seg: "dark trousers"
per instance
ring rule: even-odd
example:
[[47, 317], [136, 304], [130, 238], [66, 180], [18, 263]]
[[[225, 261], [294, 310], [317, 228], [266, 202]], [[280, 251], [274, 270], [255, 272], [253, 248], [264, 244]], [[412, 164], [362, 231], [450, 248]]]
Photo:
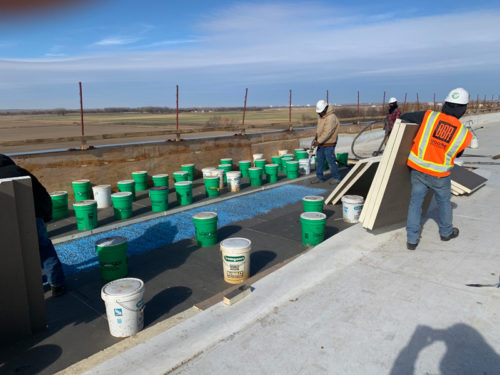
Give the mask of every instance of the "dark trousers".
[[50, 286], [63, 286], [65, 279], [61, 263], [58, 257], [51, 240], [49, 239], [44, 221], [40, 218], [36, 218], [37, 230], [38, 236], [39, 252], [41, 261], [41, 265], [44, 273]]
[[324, 167], [324, 163], [325, 159], [326, 159], [331, 171], [331, 174], [334, 179], [341, 180], [341, 177], [337, 166], [335, 154], [335, 146], [330, 146], [326, 147], [318, 147], [316, 153], [316, 175], [318, 179], [323, 180], [325, 179], [323, 173]]

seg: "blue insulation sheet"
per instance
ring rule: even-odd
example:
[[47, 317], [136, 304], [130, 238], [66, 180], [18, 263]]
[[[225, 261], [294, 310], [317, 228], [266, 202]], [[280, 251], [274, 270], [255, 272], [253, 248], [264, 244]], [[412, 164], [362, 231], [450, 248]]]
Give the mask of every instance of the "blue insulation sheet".
[[218, 227], [222, 227], [238, 221], [252, 218], [258, 215], [267, 213], [274, 209], [298, 202], [306, 195], [316, 195], [324, 193], [323, 189], [305, 187], [296, 185], [286, 185], [276, 188], [259, 192], [196, 208], [168, 216], [153, 219], [63, 243], [54, 247], [62, 263], [66, 275], [77, 273], [84, 270], [98, 266], [98, 260], [95, 248], [95, 242], [102, 238], [113, 236], [122, 236], [128, 239], [128, 256], [140, 254], [185, 239], [194, 238], [195, 232], [192, 216], [197, 213], [209, 211], [218, 213]]

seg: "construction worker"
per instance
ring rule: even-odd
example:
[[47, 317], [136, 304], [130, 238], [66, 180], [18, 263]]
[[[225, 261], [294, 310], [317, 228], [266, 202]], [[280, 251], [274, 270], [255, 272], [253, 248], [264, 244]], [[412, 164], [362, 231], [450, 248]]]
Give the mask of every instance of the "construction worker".
[[319, 100], [316, 105], [316, 111], [319, 117], [318, 119], [316, 135], [311, 146], [317, 147], [316, 156], [316, 177], [318, 177], [311, 180], [311, 184], [327, 181], [323, 174], [325, 158], [330, 167], [332, 179], [329, 183], [332, 185], [340, 183], [341, 177], [336, 163], [335, 148], [337, 141], [340, 123], [334, 112], [333, 106], [329, 105], [323, 100]]
[[389, 104], [388, 113], [384, 121], [384, 128], [386, 139], [388, 138], [392, 130], [395, 120], [401, 117], [401, 112], [399, 111], [398, 106], [397, 100], [394, 96], [389, 99], [388, 106]]
[[413, 145], [406, 164], [411, 168], [411, 181], [412, 187], [407, 219], [407, 250], [415, 250], [418, 244], [421, 230], [421, 221], [422, 205], [428, 190], [432, 188], [438, 207], [439, 215], [438, 222], [441, 241], [447, 241], [458, 236], [460, 230], [452, 225], [451, 186], [450, 171], [454, 164], [455, 157], [460, 156], [471, 141], [472, 135], [459, 120], [465, 114], [469, 100], [469, 93], [464, 88], [456, 88], [450, 92], [446, 98], [441, 112], [431, 111], [432, 110], [408, 113], [401, 116], [401, 120], [421, 125], [413, 141]]

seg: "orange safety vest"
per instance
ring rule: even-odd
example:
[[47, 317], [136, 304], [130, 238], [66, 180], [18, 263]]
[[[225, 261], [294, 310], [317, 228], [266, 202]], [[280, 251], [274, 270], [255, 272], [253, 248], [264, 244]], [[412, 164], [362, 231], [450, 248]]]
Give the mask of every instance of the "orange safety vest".
[[408, 160], [407, 165], [414, 169], [433, 176], [442, 177], [448, 176], [454, 164], [454, 160], [457, 154], [468, 146], [472, 139], [472, 134], [467, 129], [456, 117], [428, 110], [425, 114], [424, 118], [418, 132], [413, 141], [413, 145]]

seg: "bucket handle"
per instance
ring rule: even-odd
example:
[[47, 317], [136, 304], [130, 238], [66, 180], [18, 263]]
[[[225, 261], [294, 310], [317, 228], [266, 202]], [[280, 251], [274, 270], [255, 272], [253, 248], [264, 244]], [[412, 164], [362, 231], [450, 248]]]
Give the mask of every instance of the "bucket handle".
[[136, 309], [132, 309], [125, 306], [119, 301], [114, 301], [118, 304], [123, 308], [126, 310], [133, 312], [139, 312], [144, 311], [144, 310], [146, 306], [144, 303], [140, 308]]
[[214, 190], [220, 191], [220, 188], [214, 187], [209, 187], [209, 189]]

